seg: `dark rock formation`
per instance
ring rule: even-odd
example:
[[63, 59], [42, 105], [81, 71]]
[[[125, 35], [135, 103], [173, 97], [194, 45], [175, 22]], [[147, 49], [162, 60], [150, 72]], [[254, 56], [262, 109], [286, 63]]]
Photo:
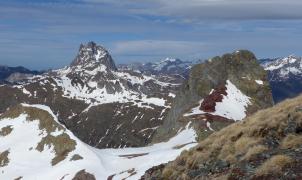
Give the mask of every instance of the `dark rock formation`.
[[[267, 80], [267, 75], [263, 68], [260, 66], [254, 54], [246, 50], [242, 50], [230, 54], [226, 54], [220, 57], [215, 57], [201, 64], [196, 65], [192, 68], [189, 79], [183, 84], [174, 101], [172, 108], [165, 119], [162, 127], [158, 129], [154, 138], [154, 142], [158, 142], [165, 140], [174, 135], [189, 122], [193, 122], [193, 125], [198, 133], [200, 138], [202, 139], [212, 133], [212, 130], [218, 130], [239, 119], [233, 119], [223, 115], [218, 116], [214, 113], [210, 114], [206, 113], [195, 115], [186, 116], [187, 113], [195, 107], [206, 112], [213, 112], [216, 104], [221, 101], [222, 96], [226, 95], [225, 88], [226, 82], [231, 83], [238, 89], [231, 93], [239, 92], [249, 97], [249, 103], [243, 112], [247, 115], [252, 114], [258, 110], [272, 106], [273, 102], [269, 83]], [[233, 104], [229, 102], [224, 109], [230, 108]], [[206, 127], [207, 123], [211, 123], [212, 128]]]

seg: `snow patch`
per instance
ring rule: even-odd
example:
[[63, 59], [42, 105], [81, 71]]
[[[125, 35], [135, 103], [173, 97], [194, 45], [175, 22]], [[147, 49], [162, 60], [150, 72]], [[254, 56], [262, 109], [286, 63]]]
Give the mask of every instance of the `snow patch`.
[[[226, 87], [227, 91], [226, 89], [227, 96], [223, 95], [223, 97], [222, 102], [217, 102], [215, 108], [215, 112], [209, 112], [208, 114], [216, 115], [230, 119], [237, 120], [241, 120], [245, 118], [246, 116], [246, 109], [249, 104], [251, 104], [250, 99], [251, 98], [245, 95], [233, 84], [232, 84], [230, 80], [227, 80]], [[190, 112], [185, 114], [184, 116], [189, 116], [203, 114], [208, 113], [201, 110], [200, 111], [201, 104], [204, 100], [201, 100], [198, 106], [192, 109], [191, 110]]]
[[255, 80], [256, 83], [260, 85], [263, 85], [265, 83], [261, 80]]

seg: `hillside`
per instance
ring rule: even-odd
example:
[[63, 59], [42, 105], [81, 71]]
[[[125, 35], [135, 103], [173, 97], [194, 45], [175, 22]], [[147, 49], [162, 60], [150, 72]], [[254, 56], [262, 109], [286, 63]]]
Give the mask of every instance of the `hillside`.
[[146, 170], [154, 166], [173, 160], [184, 150], [196, 145], [195, 140], [196, 134], [194, 130], [188, 126], [185, 130], [180, 132], [174, 137], [167, 142], [165, 142], [151, 146], [139, 148], [103, 149], [97, 149], [82, 142], [77, 138], [59, 122], [57, 116], [53, 113], [49, 107], [42, 105], [35, 105], [21, 104], [7, 110], [4, 114], [0, 115], [0, 179], [14, 179], [31, 180], [35, 179], [52, 180], [77, 180], [128, 179], [137, 179], [144, 174]]
[[240, 122], [231, 125], [211, 135], [206, 139], [202, 141], [195, 147], [189, 151], [185, 151], [173, 162], [149, 170], [143, 179], [172, 179], [272, 179], [302, 179], [302, 171], [301, 166], [302, 160], [301, 156], [302, 152], [302, 95], [294, 99], [287, 100], [271, 108], [262, 110]]

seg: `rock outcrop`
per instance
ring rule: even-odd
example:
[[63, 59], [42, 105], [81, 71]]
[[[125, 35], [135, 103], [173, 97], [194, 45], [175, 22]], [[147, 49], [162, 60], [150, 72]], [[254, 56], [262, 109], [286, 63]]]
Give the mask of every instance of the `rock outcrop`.
[[189, 78], [182, 86], [175, 99], [172, 107], [167, 116], [164, 120], [164, 124], [157, 131], [153, 141], [158, 142], [166, 139], [172, 136], [182, 129], [186, 123], [192, 121], [195, 128], [199, 136], [199, 140], [203, 139], [213, 132], [218, 130], [238, 120], [242, 120], [244, 117], [252, 114], [258, 110], [269, 107], [273, 105], [273, 101], [267, 75], [263, 68], [261, 67], [253, 53], [245, 50], [241, 50], [230, 54], [226, 54], [220, 57], [215, 57], [203, 63], [193, 66]]

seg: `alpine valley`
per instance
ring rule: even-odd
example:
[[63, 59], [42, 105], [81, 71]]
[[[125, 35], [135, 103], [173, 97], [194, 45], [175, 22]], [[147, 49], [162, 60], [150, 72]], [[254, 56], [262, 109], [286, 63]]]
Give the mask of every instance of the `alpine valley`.
[[[301, 154], [302, 150], [301, 131], [301, 112], [302, 104], [301, 97], [275, 105], [275, 103], [290, 97], [297, 96], [302, 90], [302, 72], [302, 59], [291, 56], [286, 58], [258, 60], [251, 51], [241, 50], [215, 57], [200, 63], [184, 61], [172, 58], [167, 58], [159, 62], [116, 65], [110, 53], [103, 47], [93, 42], [81, 45], [75, 59], [67, 66], [63, 68], [44, 72], [5, 68], [5, 73], [0, 90], [0, 179], [9, 179], [30, 180], [35, 179], [52, 180], [155, 179], [255, 179], [259, 178], [278, 179], [290, 179], [301, 178]], [[294, 168], [289, 169], [291, 163]]]

